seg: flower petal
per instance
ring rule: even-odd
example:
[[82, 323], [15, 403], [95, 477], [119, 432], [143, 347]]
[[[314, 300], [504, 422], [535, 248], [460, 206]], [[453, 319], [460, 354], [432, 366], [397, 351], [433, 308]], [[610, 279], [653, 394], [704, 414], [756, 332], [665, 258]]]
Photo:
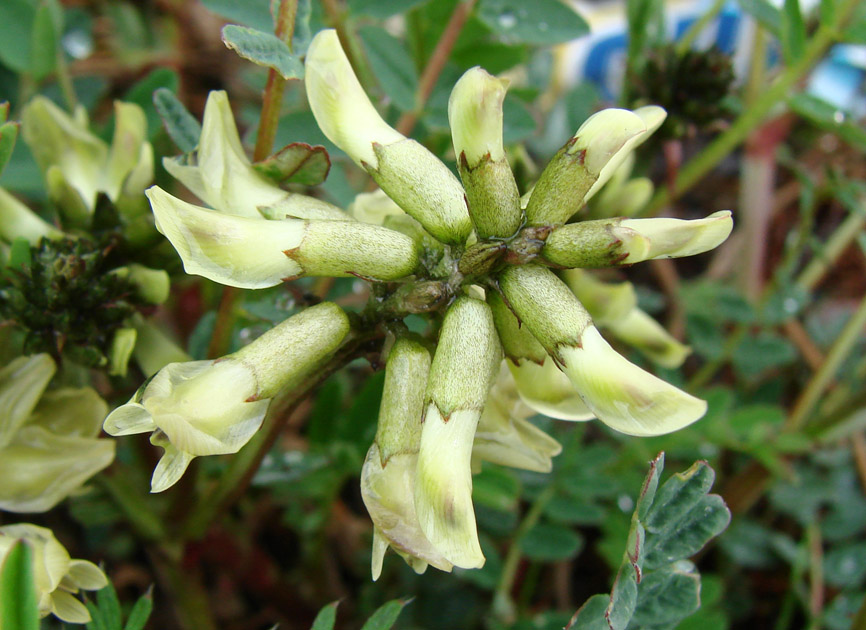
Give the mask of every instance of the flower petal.
[[108, 579], [101, 569], [91, 562], [86, 560], [74, 559], [70, 563], [67, 576], [79, 589], [88, 590], [99, 590], [105, 587], [108, 583]]
[[160, 440], [156, 443], [165, 450], [164, 454], [155, 468], [151, 481], [151, 493], [157, 493], [162, 492], [177, 483], [195, 456], [177, 449], [167, 441]]
[[588, 406], [602, 422], [622, 433], [641, 436], [659, 435], [678, 430], [698, 420], [706, 411], [706, 402], [688, 394], [631, 363], [614, 350], [601, 336], [593, 325], [583, 331], [580, 347], [561, 346], [559, 350], [561, 368], [572, 382]]
[[650, 250], [642, 256], [630, 256], [623, 262], [627, 264], [653, 259], [691, 256], [705, 252], [715, 248], [728, 238], [733, 228], [733, 223], [730, 211], [725, 210], [714, 213], [704, 219], [686, 220], [667, 218], [639, 219], [627, 219], [622, 221], [621, 227], [634, 230], [650, 241]]
[[58, 590], [51, 593], [51, 613], [66, 623], [80, 624], [91, 622], [91, 616], [84, 604], [69, 593], [61, 590]]
[[508, 360], [508, 364], [517, 386], [522, 401], [537, 412], [557, 419], [573, 421], [582, 421], [591, 419], [596, 416], [585, 404], [569, 379], [557, 367], [551, 358], [547, 357], [542, 365], [529, 361], [524, 361], [517, 365]]
[[103, 430], [110, 435], [119, 436], [150, 432], [156, 429], [157, 427], [150, 412], [140, 403], [130, 402], [113, 410], [104, 421]]
[[418, 458], [414, 500], [421, 529], [433, 546], [451, 563], [462, 568], [480, 568], [485, 562], [479, 543], [472, 500], [472, 484], [470, 464], [473, 439], [481, 411], [471, 410], [456, 410], [445, 419], [436, 405], [431, 403], [427, 409]]
[[383, 145], [405, 140], [405, 137], [387, 124], [373, 106], [359, 82], [341, 46], [335, 30], [329, 29], [319, 32], [313, 39], [307, 51], [305, 70], [305, 82], [310, 106], [321, 129], [328, 138], [360, 165], [365, 163], [377, 169], [378, 161], [373, 149], [374, 142]]
[[300, 266], [282, 253], [298, 246], [304, 233], [304, 222], [296, 220], [275, 221], [222, 214], [181, 201], [157, 187], [152, 187], [146, 193], [151, 202], [158, 228], [171, 242], [181, 257], [187, 273], [203, 276], [222, 284], [243, 288], [264, 288], [277, 285], [285, 278], [296, 276], [302, 271]]
[[28, 357], [17, 357], [0, 371], [0, 418], [4, 419], [0, 427], [0, 449], [10, 443], [19, 429], [28, 419], [56, 370], [55, 363], [48, 354], [38, 354]]

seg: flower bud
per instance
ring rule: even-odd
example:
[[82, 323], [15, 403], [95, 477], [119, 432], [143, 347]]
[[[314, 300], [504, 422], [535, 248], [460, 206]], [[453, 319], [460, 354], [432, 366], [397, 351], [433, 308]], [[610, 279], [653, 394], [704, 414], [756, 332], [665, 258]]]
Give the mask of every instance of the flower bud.
[[490, 391], [475, 434], [472, 453], [473, 460], [482, 460], [500, 465], [538, 472], [549, 472], [552, 468], [552, 458], [561, 452], [561, 444], [527, 420], [537, 412], [520, 400], [515, 382], [504, 361], [501, 366], [498, 377]]
[[226, 92], [222, 91], [211, 91], [208, 96], [198, 148], [192, 155], [178, 158], [164, 158], [163, 164], [168, 172], [186, 186], [198, 197], [213, 208], [227, 214], [259, 218], [259, 206], [270, 206], [283, 200], [289, 194], [254, 170], [242, 146]]
[[463, 568], [476, 568], [482, 566], [484, 562], [478, 539], [472, 502], [471, 455], [475, 431], [491, 385], [501, 360], [501, 353], [490, 310], [485, 303], [470, 297], [459, 297], [446, 312], [431, 368], [427, 391], [428, 403], [423, 425], [416, 477], [415, 506], [422, 531], [433, 545], [450, 563]]
[[505, 156], [503, 145], [503, 104], [508, 81], [495, 78], [478, 66], [467, 71], [456, 84], [449, 99], [448, 114], [459, 172], [466, 190], [470, 213], [480, 238], [512, 236], [520, 226], [522, 219], [517, 186]]
[[653, 259], [690, 256], [705, 252], [716, 247], [729, 236], [733, 225], [730, 211], [721, 211], [699, 220], [684, 220], [665, 218], [641, 219], [628, 219], [618, 218], [579, 222], [559, 227], [552, 232], [545, 243], [541, 254], [551, 263], [565, 267], [597, 268], [635, 263]]
[[12, 512], [43, 512], [52, 508], [76, 490], [92, 476], [110, 464], [114, 457], [114, 445], [111, 441], [97, 439], [108, 406], [92, 388], [62, 388], [43, 393], [55, 370], [55, 364], [47, 354], [16, 358], [0, 372], [0, 417], [4, 418], [0, 441], [0, 509]]
[[114, 334], [108, 356], [109, 364], [108, 369], [109, 375], [125, 377], [128, 370], [128, 364], [133, 352], [136, 342], [137, 334], [135, 328], [123, 327], [116, 330]]
[[0, 187], [0, 240], [10, 243], [17, 238], [24, 238], [34, 247], [41, 238], [57, 239], [63, 236], [62, 232], [44, 220], [4, 189]]
[[540, 342], [573, 384], [590, 410], [603, 422], [618, 431], [634, 435], [656, 435], [674, 431], [695, 421], [706, 412], [706, 403], [678, 389], [632, 364], [610, 347], [593, 325], [588, 314], [572, 292], [551, 272], [541, 267], [529, 265], [507, 269], [500, 278], [500, 286], [512, 307], [530, 331]]
[[405, 137], [382, 120], [360, 85], [341, 47], [335, 30], [323, 30], [316, 35], [307, 52], [305, 79], [311, 109], [325, 135], [371, 175], [376, 182], [399, 206], [416, 219], [440, 241], [458, 244], [465, 241], [472, 229], [463, 189], [449, 169], [419, 143]]
[[627, 110], [617, 109], [606, 109], [595, 114], [583, 123], [573, 138], [553, 157], [544, 170], [534, 188], [526, 209], [527, 220], [530, 225], [561, 225], [585, 205], [585, 196], [601, 177], [603, 173], [609, 177], [606, 165], [622, 152], [629, 153], [638, 135], [646, 133], [647, 126], [641, 117]]
[[106, 576], [98, 567], [89, 561], [71, 559], [68, 552], [56, 539], [51, 530], [28, 523], [20, 523], [0, 527], [0, 567], [15, 544], [20, 540], [31, 546], [32, 554], [32, 573], [38, 601], [39, 614], [43, 617], [51, 614], [68, 623], [81, 624], [89, 622], [92, 617], [83, 603], [72, 595], [80, 590], [96, 591], [105, 587], [108, 583]]
[[308, 309], [286, 320], [237, 352], [217, 360], [169, 364], [143, 385], [128, 403], [114, 410], [105, 421], [104, 428], [107, 433], [117, 436], [153, 431], [152, 442], [166, 450], [152, 478], [152, 492], [161, 492], [176, 483], [193, 457], [237, 452], [260, 427], [272, 397], [285, 388], [295, 387], [319, 367], [342, 342], [349, 330], [348, 319], [339, 307], [331, 303], [324, 303]]

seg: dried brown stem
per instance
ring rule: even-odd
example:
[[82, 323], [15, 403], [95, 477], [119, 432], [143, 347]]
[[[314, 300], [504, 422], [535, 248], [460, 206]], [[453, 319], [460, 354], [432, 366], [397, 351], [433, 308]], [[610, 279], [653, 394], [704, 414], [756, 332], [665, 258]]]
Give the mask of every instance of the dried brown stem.
[[409, 135], [417, 122], [419, 116], [427, 102], [448, 59], [460, 33], [474, 6], [476, 0], [464, 0], [457, 4], [420, 78], [416, 94], [415, 108], [411, 111], [404, 113], [396, 124], [396, 130], [405, 135]]

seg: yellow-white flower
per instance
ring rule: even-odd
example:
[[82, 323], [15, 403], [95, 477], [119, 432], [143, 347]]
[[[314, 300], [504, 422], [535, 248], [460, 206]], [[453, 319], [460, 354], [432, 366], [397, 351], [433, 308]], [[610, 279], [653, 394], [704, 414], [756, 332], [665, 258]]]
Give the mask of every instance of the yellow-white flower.
[[427, 390], [427, 402], [418, 458], [415, 495], [415, 506], [422, 531], [434, 546], [450, 563], [463, 568], [483, 567], [484, 559], [479, 544], [472, 501], [471, 458], [474, 435], [489, 391], [501, 363], [501, 351], [490, 310], [483, 301], [464, 296], [457, 299], [446, 312], [431, 367]]
[[550, 271], [536, 264], [509, 268], [500, 277], [500, 286], [516, 314], [572, 383], [590, 411], [600, 420], [615, 430], [632, 435], [657, 435], [677, 430], [699, 419], [706, 412], [706, 403], [682, 391], [631, 363], [615, 351], [600, 335], [587, 312], [568, 287]]
[[59, 203], [64, 212], [93, 214], [98, 193], [103, 192], [115, 203], [123, 196], [132, 197], [140, 194], [153, 178], [153, 149], [146, 139], [147, 127], [144, 112], [135, 104], [116, 101], [114, 135], [110, 146], [89, 131], [89, 122], [85, 108], [79, 105], [71, 117], [44, 96], [37, 96], [25, 106], [22, 116], [22, 135], [47, 179], [50, 197]]
[[378, 421], [376, 440], [369, 450], [361, 474], [361, 494], [374, 525], [372, 557], [372, 574], [374, 581], [380, 576], [385, 552], [392, 547], [417, 573], [423, 573], [429, 564], [443, 571], [450, 571], [453, 565], [434, 546], [426, 537], [419, 523], [414, 503], [416, 472], [421, 436], [425, 393], [431, 360], [429, 352], [422, 344], [409, 338], [400, 338], [395, 343], [388, 356], [383, 394]]
[[104, 430], [114, 436], [152, 432], [151, 441], [166, 450], [152, 477], [152, 492], [160, 492], [176, 484], [194, 457], [237, 452], [262, 425], [271, 398], [284, 388], [291, 388], [311, 373], [339, 347], [349, 331], [348, 319], [343, 311], [333, 303], [321, 303], [286, 320], [237, 352], [214, 361], [197, 361], [169, 364], [144, 384], [128, 403], [114, 410], [105, 420]]
[[79, 488], [92, 476], [110, 464], [114, 458], [114, 444], [109, 440], [96, 439], [108, 406], [92, 388], [61, 388], [44, 392], [56, 369], [54, 362], [47, 354], [16, 358], [0, 371], [0, 480], [0, 509], [12, 512], [43, 512], [50, 509]]
[[40, 616], [54, 615], [64, 622], [82, 624], [90, 621], [91, 617], [87, 609], [81, 601], [74, 596], [81, 590], [100, 590], [109, 583], [105, 575], [95, 564], [86, 560], [71, 559], [68, 552], [57, 540], [51, 530], [31, 524], [22, 523], [0, 527], [0, 567], [15, 543], [21, 540], [30, 546], [32, 551], [32, 566]]

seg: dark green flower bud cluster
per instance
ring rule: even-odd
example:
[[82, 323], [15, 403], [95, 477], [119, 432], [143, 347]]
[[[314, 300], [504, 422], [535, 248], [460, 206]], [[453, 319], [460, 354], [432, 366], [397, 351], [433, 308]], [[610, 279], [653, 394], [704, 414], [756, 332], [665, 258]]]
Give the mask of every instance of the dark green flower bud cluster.
[[26, 354], [47, 352], [57, 359], [65, 357], [79, 364], [96, 367], [107, 363], [114, 334], [137, 309], [148, 302], [140, 295], [128, 274], [116, 273], [117, 265], [112, 261], [113, 239], [98, 242], [85, 238], [66, 237], [55, 240], [43, 239], [36, 245], [17, 252], [25, 254], [19, 265], [7, 267], [0, 283], [0, 319], [20, 327], [25, 333], [24, 350]]

